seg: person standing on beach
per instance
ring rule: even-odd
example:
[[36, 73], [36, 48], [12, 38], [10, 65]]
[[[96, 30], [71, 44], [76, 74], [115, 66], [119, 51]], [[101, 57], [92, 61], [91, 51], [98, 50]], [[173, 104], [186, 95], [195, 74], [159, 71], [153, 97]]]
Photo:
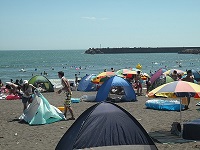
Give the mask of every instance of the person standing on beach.
[[58, 74], [58, 76], [61, 80], [62, 88], [60, 90], [59, 89], [57, 93], [60, 94], [63, 90], [66, 94], [66, 97], [64, 101], [64, 116], [66, 117], [67, 112], [68, 108], [71, 115], [71, 118], [67, 119], [70, 120], [75, 120], [73, 111], [71, 107], [71, 97], [72, 93], [69, 81], [64, 77], [64, 73], [63, 71], [59, 71]]
[[77, 91], [78, 83], [78, 76], [79, 75], [75, 74], [75, 83], [76, 89]]
[[23, 83], [22, 88], [21, 86], [22, 93], [23, 91], [22, 99], [23, 107], [23, 111], [27, 108], [28, 104], [32, 103], [32, 98], [33, 90], [34, 90], [37, 88], [31, 84], [28, 83], [28, 80], [24, 80]]
[[[185, 81], [194, 83], [194, 80], [193, 75], [191, 70], [187, 70], [187, 74], [186, 77], [183, 78], [182, 81]], [[185, 109], [188, 109], [190, 102], [190, 96], [188, 96], [187, 99], [187, 105], [185, 105]]]
[[151, 84], [150, 77], [147, 77], [146, 81], [146, 85], [147, 91], [146, 89], [146, 94], [148, 94], [150, 89]]
[[137, 95], [140, 96], [142, 95], [142, 81], [140, 71], [137, 71], [137, 74], [135, 78], [135, 81], [137, 89]]

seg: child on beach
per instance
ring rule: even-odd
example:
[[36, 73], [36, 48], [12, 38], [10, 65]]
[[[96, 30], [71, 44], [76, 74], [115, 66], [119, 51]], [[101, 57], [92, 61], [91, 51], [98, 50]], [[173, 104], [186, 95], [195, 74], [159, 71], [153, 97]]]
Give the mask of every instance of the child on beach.
[[66, 94], [66, 99], [64, 101], [64, 116], [66, 117], [67, 112], [68, 108], [71, 115], [71, 118], [67, 119], [70, 120], [75, 120], [72, 108], [71, 107], [71, 97], [72, 93], [69, 81], [64, 77], [64, 73], [63, 71], [59, 71], [58, 74], [58, 76], [61, 80], [62, 88], [60, 90], [59, 89], [57, 93], [60, 94], [63, 90]]

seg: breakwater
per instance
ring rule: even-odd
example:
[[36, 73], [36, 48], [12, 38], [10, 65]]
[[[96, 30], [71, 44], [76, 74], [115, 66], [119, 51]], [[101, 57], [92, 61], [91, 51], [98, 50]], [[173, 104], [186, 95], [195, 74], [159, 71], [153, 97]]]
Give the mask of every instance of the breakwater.
[[86, 53], [84, 54], [109, 54], [126, 53], [180, 53], [188, 49], [192, 49], [195, 50], [200, 49], [200, 47], [137, 47], [131, 48], [127, 47], [115, 48], [111, 48], [107, 47], [109, 48], [90, 48], [84, 52]]
[[178, 52], [180, 54], [200, 54], [200, 49], [185, 49], [185, 50]]

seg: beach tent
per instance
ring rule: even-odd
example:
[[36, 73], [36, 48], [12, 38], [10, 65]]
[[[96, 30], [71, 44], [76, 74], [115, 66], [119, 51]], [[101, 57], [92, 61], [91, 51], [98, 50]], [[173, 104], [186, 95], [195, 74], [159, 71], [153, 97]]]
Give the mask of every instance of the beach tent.
[[156, 89], [155, 88], [160, 86], [161, 85], [171, 82], [175, 81], [169, 76], [167, 75], [162, 74], [164, 75], [162, 75], [156, 79], [152, 84], [151, 82], [150, 90]]
[[99, 89], [96, 96], [96, 100], [94, 100], [98, 102], [106, 100], [110, 91], [111, 87], [116, 86], [120, 86], [124, 88], [125, 95], [125, 99], [124, 97], [123, 101], [136, 101], [136, 95], [134, 90], [133, 89], [131, 84], [126, 80], [118, 76], [114, 76], [104, 82]]
[[[197, 71], [193, 69], [191, 70], [194, 77], [194, 82], [197, 83], [200, 81], [200, 73]], [[186, 73], [181, 77], [184, 78], [187, 76], [187, 73]]]
[[36, 94], [35, 92], [33, 102], [28, 105], [27, 109], [25, 109], [23, 114], [18, 118], [24, 120], [31, 125], [49, 124], [55, 122], [62, 120], [65, 118], [62, 112], [58, 109], [52, 105], [50, 105], [47, 99], [40, 93]]
[[124, 109], [117, 105], [112, 103], [102, 102], [94, 105], [89, 108], [81, 114], [73, 124], [66, 132], [56, 146], [56, 150], [66, 150], [91, 148], [98, 147], [98, 150], [101, 146], [104, 149], [110, 149], [106, 146], [114, 147], [120, 149], [125, 149], [123, 147], [131, 146], [128, 148], [135, 149], [155, 150], [157, 149], [154, 143], [140, 123], [129, 113]]
[[200, 81], [200, 73], [197, 71], [193, 69], [192, 68], [192, 73], [194, 77], [194, 78], [196, 81]]
[[34, 86], [38, 87], [38, 85], [40, 85], [42, 89], [43, 88], [45, 91], [50, 92], [54, 92], [53, 84], [44, 76], [40, 75], [35, 75], [37, 76], [33, 76], [29, 81], [29, 83], [34, 85]]
[[91, 82], [91, 79], [97, 76], [93, 74], [89, 74], [91, 75], [87, 75], [83, 77], [79, 83], [77, 90], [80, 91], [85, 91], [83, 92], [92, 91], [96, 91], [97, 87], [97, 85], [95, 83]]

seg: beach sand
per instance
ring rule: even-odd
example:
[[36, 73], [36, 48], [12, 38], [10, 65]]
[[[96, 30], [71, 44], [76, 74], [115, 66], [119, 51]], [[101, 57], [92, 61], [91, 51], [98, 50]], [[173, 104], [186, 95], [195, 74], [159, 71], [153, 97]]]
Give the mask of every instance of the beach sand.
[[[70, 126], [73, 124], [74, 120], [66, 121], [61, 121], [50, 124], [43, 125], [31, 126], [27, 124], [18, 122], [18, 118], [22, 113], [22, 105], [21, 100], [14, 100], [10, 101], [6, 100], [0, 100], [0, 107], [1, 105], [0, 114], [0, 150], [19, 150], [23, 149], [36, 150], [53, 150], [61, 138]], [[162, 111], [147, 109], [146, 110], [145, 103], [148, 98], [144, 96], [137, 97], [138, 101], [132, 102], [116, 103], [120, 106], [125, 109], [135, 117], [141, 124], [148, 133], [163, 132], [169, 132], [171, 128], [171, 123], [180, 121], [180, 112], [170, 111]], [[159, 150], [183, 150], [200, 149], [200, 142], [191, 141], [191, 142], [171, 144], [163, 144], [155, 142], [155, 143]], [[197, 109], [200, 107], [194, 105], [199, 101], [192, 99], [188, 110], [182, 111], [182, 118], [183, 122], [195, 119], [200, 118], [200, 113]], [[44, 97], [49, 101], [49, 103], [57, 107], [62, 106], [63, 104], [64, 94], [59, 95], [54, 92], [50, 93], [43, 93]], [[78, 103], [73, 103], [72, 107], [74, 111], [76, 119], [80, 116], [81, 113], [91, 106], [95, 104], [94, 102], [82, 102]], [[73, 98], [79, 98], [83, 95], [95, 95], [97, 92], [85, 92], [73, 91]], [[68, 115], [70, 117], [69, 112]]]

